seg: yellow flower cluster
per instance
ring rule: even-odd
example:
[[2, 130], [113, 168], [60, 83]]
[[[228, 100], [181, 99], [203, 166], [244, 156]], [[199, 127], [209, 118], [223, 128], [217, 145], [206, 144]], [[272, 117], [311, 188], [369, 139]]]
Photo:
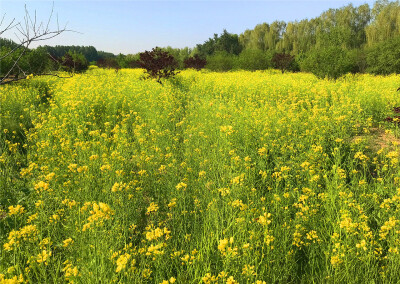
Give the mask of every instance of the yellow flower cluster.
[[23, 206], [19, 205], [15, 206], [9, 206], [9, 216], [21, 214], [23, 214], [25, 209]]
[[82, 231], [85, 231], [93, 227], [93, 225], [99, 225], [99, 226], [103, 225], [104, 220], [108, 220], [111, 219], [114, 212], [107, 204], [100, 202], [98, 203], [92, 203], [94, 204], [89, 203], [85, 204], [81, 209], [81, 211], [85, 211], [89, 206], [93, 209], [89, 211], [90, 215], [87, 219], [88, 222], [83, 225]]
[[13, 250], [14, 246], [18, 246], [21, 242], [22, 241], [27, 241], [32, 242], [38, 239], [37, 238], [38, 233], [36, 225], [28, 225], [23, 227], [19, 230], [13, 230], [9, 233], [8, 238], [8, 242], [3, 244], [4, 250], [9, 251]]

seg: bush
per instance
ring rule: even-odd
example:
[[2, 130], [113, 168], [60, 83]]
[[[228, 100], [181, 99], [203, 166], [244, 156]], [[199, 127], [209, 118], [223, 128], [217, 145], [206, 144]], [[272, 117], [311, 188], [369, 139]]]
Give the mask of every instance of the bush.
[[345, 48], [334, 46], [329, 47], [315, 48], [308, 52], [300, 63], [301, 71], [311, 72], [321, 79], [327, 77], [331, 79], [336, 79], [341, 76], [349, 72], [352, 72], [355, 68], [355, 64], [351, 60], [349, 52]]
[[364, 73], [366, 72], [367, 64], [366, 54], [364, 50], [362, 49], [353, 49], [349, 51], [348, 52], [349, 62], [353, 63], [352, 64], [352, 68], [351, 72], [354, 73]]
[[25, 73], [34, 74], [42, 74], [46, 72], [50, 69], [49, 59], [46, 51], [42, 48], [36, 48], [38, 49], [31, 50], [27, 53], [25, 57], [21, 60], [20, 64], [19, 64], [24, 71], [25, 69]]
[[207, 61], [206, 68], [211, 70], [214, 71], [227, 71], [232, 70], [235, 64], [235, 62], [236, 56], [235, 56], [224, 51], [219, 51], [214, 54], [214, 55], [207, 57]]
[[271, 63], [272, 55], [271, 53], [267, 53], [260, 50], [254, 49], [248, 49], [243, 51], [242, 51], [237, 58], [236, 63], [236, 69], [249, 70], [253, 71], [256, 70], [264, 70], [269, 68], [272, 67]]
[[140, 59], [137, 61], [140, 67], [145, 69], [149, 79], [150, 78], [154, 78], [158, 83], [162, 84], [161, 80], [165, 77], [165, 79], [173, 77], [178, 73], [176, 70], [177, 66], [177, 62], [173, 56], [169, 53], [157, 47], [152, 49], [152, 51], [146, 51], [139, 54]]

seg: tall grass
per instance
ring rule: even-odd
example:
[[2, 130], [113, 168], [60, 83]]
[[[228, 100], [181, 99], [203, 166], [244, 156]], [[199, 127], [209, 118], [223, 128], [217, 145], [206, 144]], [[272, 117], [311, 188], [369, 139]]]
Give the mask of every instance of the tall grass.
[[124, 70], [117, 72], [96, 69], [68, 80], [33, 79], [24, 86], [1, 87], [0, 181], [2, 186], [0, 224], [0, 281], [11, 279], [33, 283], [114, 283], [307, 283], [333, 282], [362, 283], [371, 281], [394, 283], [400, 276], [399, 238], [400, 228], [399, 156], [395, 126], [383, 123], [383, 119], [400, 100], [395, 92], [400, 77], [348, 76], [336, 81], [319, 80], [308, 74], [280, 74], [276, 72], [254, 72], [208, 73], [184, 71], [176, 79], [161, 84], [141, 78], [142, 71]]

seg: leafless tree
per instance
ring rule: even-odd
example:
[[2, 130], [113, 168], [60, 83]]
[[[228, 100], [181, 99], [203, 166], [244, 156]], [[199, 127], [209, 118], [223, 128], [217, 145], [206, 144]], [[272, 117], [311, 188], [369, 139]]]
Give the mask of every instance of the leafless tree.
[[[31, 16], [25, 4], [25, 15], [22, 22], [17, 22], [15, 18], [11, 20], [8, 24], [4, 24], [6, 14], [3, 15], [0, 24], [0, 38], [6, 32], [14, 32], [15, 37], [18, 39], [19, 43], [9, 51], [0, 56], [0, 65], [2, 60], [9, 58], [16, 52], [21, 50], [21, 51], [16, 59], [12, 59], [12, 67], [6, 72], [4, 76], [0, 77], [0, 85], [19, 80], [26, 79], [29, 75], [19, 65], [20, 60], [27, 52], [32, 43], [42, 41], [48, 40], [68, 31], [73, 31], [67, 29], [67, 24], [60, 28], [58, 17], [56, 17], [56, 28], [51, 28], [54, 11], [54, 1], [53, 4], [52, 9], [47, 21], [38, 21], [36, 11]], [[11, 74], [16, 67], [23, 75], [22, 77], [12, 77]], [[46, 75], [44, 74], [35, 74], [38, 75]]]

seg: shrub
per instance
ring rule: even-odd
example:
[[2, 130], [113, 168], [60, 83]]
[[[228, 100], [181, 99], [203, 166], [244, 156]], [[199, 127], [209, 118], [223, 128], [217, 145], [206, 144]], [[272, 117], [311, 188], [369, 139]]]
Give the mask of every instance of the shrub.
[[271, 54], [269, 53], [264, 52], [260, 50], [252, 49], [249, 49], [242, 51], [239, 55], [236, 61], [236, 69], [251, 70], [251, 71], [258, 70], [263, 70], [267, 69], [271, 67]]
[[354, 73], [364, 73], [366, 72], [367, 64], [367, 60], [365, 50], [361, 49], [353, 49], [348, 51], [348, 59], [352, 66], [352, 68], [351, 72]]
[[355, 68], [355, 64], [351, 59], [349, 52], [345, 49], [341, 47], [335, 46], [330, 47], [314, 48], [308, 52], [300, 63], [301, 71], [311, 72], [321, 79], [327, 77], [331, 79], [336, 79], [341, 76], [349, 72], [352, 72]]
[[227, 71], [232, 70], [235, 64], [235, 62], [236, 56], [235, 56], [224, 51], [221, 51], [217, 52], [213, 55], [208, 57], [207, 59], [207, 63], [206, 68], [207, 68], [213, 71]]
[[152, 51], [146, 51], [139, 54], [140, 59], [137, 61], [140, 67], [145, 69], [149, 79], [150, 78], [156, 79], [158, 83], [162, 84], [161, 80], [173, 77], [179, 72], [175, 70], [177, 67], [177, 63], [174, 57], [169, 53], [157, 47], [152, 49]]
[[34, 49], [29, 51], [24, 57], [19, 64], [24, 71], [29, 74], [42, 74], [48, 71], [49, 71], [50, 67], [49, 61], [47, 53], [44, 49], [39, 47], [39, 48]]

